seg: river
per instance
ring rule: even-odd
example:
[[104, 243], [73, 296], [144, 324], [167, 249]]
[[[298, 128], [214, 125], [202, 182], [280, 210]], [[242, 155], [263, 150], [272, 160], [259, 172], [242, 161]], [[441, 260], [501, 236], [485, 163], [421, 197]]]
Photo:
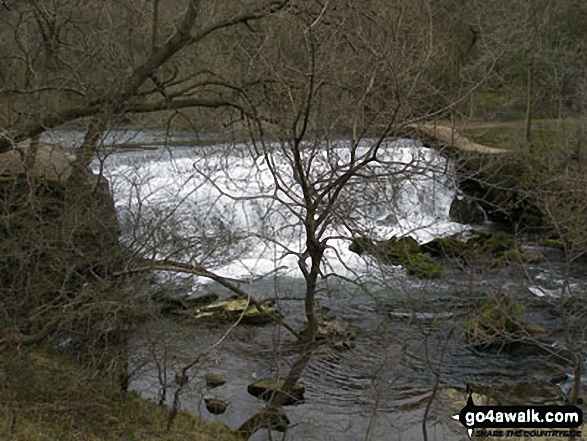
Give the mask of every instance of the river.
[[[560, 402], [570, 386], [571, 367], [560, 359], [534, 348], [511, 353], [505, 351], [481, 352], [467, 344], [462, 327], [483, 296], [505, 291], [525, 305], [527, 318], [550, 329], [543, 343], [555, 353], [562, 344], [563, 326], [558, 317], [558, 294], [562, 286], [563, 256], [559, 251], [548, 249], [529, 239], [523, 246], [545, 257], [541, 263], [492, 267], [483, 261], [467, 267], [457, 260], [444, 261], [445, 275], [441, 280], [424, 281], [408, 276], [402, 268], [380, 265], [373, 258], [348, 251], [352, 233], [360, 230], [376, 240], [409, 234], [421, 243], [471, 228], [452, 221], [448, 214], [450, 203], [459, 192], [451, 162], [414, 140], [385, 140], [379, 162], [367, 181], [352, 181], [341, 197], [346, 210], [324, 234], [330, 237], [317, 301], [321, 314], [354, 330], [353, 346], [340, 351], [323, 345], [316, 350], [300, 381], [306, 389], [304, 402], [285, 408], [292, 425], [284, 435], [259, 431], [252, 439], [327, 440], [422, 440], [424, 414], [428, 440], [466, 439], [465, 430], [449, 417], [460, 410], [453, 391], [464, 394], [467, 387], [507, 404]], [[303, 324], [303, 304], [289, 299], [302, 297], [305, 289], [295, 254], [305, 244], [294, 201], [299, 190], [289, 172], [288, 159], [275, 147], [269, 160], [247, 143], [215, 142], [213, 138], [195, 141], [191, 133], [123, 130], [111, 132], [103, 142], [112, 151], [92, 164], [110, 180], [122, 226], [123, 242], [143, 255], [201, 263], [223, 276], [246, 279], [266, 274], [264, 279], [240, 285], [259, 300], [271, 298], [289, 323], [298, 327]], [[149, 399], [159, 400], [162, 382], [168, 386], [166, 400], [169, 404], [174, 389], [173, 372], [206, 353], [189, 373], [190, 383], [181, 396], [181, 406], [209, 420], [217, 420], [235, 429], [264, 405], [246, 391], [248, 384], [261, 377], [284, 377], [297, 351], [292, 337], [280, 326], [238, 326], [225, 337], [226, 326], [206, 327], [187, 321], [159, 319], [142, 326], [133, 340], [131, 362], [134, 370], [131, 387]], [[152, 289], [194, 298], [211, 292], [222, 297], [230, 295], [224, 289], [200, 277], [159, 272]], [[314, 157], [315, 177], [328, 176], [348, 159], [349, 142], [339, 141]], [[231, 402], [224, 415], [212, 415], [205, 409], [204, 398], [212, 396]], [[573, 295], [585, 296], [585, 265], [577, 267], [570, 280]], [[46, 140], [77, 145], [82, 133], [56, 132]], [[205, 388], [204, 374], [210, 372], [222, 375], [227, 383], [215, 389]], [[283, 177], [278, 190], [270, 165]], [[365, 140], [358, 153], [368, 150], [369, 140]], [[210, 352], [211, 345], [223, 338], [223, 342]]]

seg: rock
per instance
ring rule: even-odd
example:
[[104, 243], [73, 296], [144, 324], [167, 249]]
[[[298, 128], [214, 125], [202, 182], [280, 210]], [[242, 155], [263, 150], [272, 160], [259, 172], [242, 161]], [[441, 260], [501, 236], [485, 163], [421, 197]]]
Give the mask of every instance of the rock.
[[349, 338], [345, 338], [337, 340], [332, 344], [332, 348], [338, 351], [348, 351], [354, 349], [355, 347], [354, 339], [350, 337]]
[[[74, 170], [76, 158], [75, 154], [60, 147], [40, 142], [35, 142], [30, 140], [26, 140], [15, 144], [13, 149], [0, 153], [0, 176], [13, 176], [25, 173], [26, 163], [30, 164], [29, 176], [38, 179], [49, 182], [64, 183], [70, 178]], [[34, 158], [27, 158], [28, 155], [34, 153]]]
[[528, 324], [523, 319], [525, 307], [510, 296], [502, 292], [483, 298], [478, 309], [473, 318], [469, 320], [465, 326], [465, 331], [469, 342], [479, 349], [493, 349], [515, 351], [522, 353], [535, 353], [540, 344], [534, 339], [549, 332], [545, 327], [535, 324]]
[[516, 250], [517, 246], [517, 242], [513, 235], [500, 231], [493, 234], [486, 238], [482, 244], [484, 254], [493, 257], [503, 257], [505, 253], [509, 253], [512, 250]]
[[32, 158], [26, 156], [33, 150], [29, 142], [21, 142], [13, 149], [0, 154], [0, 210], [5, 218], [0, 229], [0, 264], [3, 268], [0, 285], [9, 286], [20, 286], [19, 280], [26, 280], [26, 285], [35, 291], [35, 297], [51, 296], [58, 292], [75, 292], [81, 289], [77, 284], [83, 284], [89, 280], [106, 279], [106, 275], [119, 268], [123, 258], [118, 238], [119, 228], [114, 203], [107, 180], [102, 176], [95, 175], [86, 167], [75, 163], [75, 156], [63, 148], [42, 143], [36, 144], [36, 155]]
[[526, 263], [534, 263], [539, 262], [544, 259], [540, 254], [521, 251], [517, 239], [512, 235], [501, 231], [496, 233], [474, 230], [465, 232], [442, 238], [438, 238], [420, 246], [421, 250], [435, 257], [442, 258], [460, 258], [466, 263], [476, 259], [481, 259], [489, 263], [490, 267], [498, 267], [508, 263], [518, 261]]
[[192, 309], [201, 307], [212, 303], [218, 300], [218, 295], [211, 293], [196, 297], [190, 297], [186, 296], [182, 297], [168, 297], [158, 296], [153, 299], [161, 305], [161, 314], [181, 314]]
[[278, 311], [272, 307], [263, 307], [263, 313], [254, 305], [249, 302], [248, 299], [232, 299], [219, 301], [195, 310], [193, 313], [194, 318], [200, 320], [223, 321], [234, 321], [239, 319], [243, 315], [241, 323], [253, 325], [264, 325], [272, 322], [270, 315], [279, 316]]
[[485, 212], [479, 204], [478, 202], [467, 197], [456, 197], [452, 202], [450, 206], [449, 213], [451, 220], [463, 224], [481, 224], [485, 222], [486, 218]]
[[318, 324], [316, 339], [318, 341], [323, 341], [330, 344], [332, 348], [341, 351], [350, 350], [354, 348], [354, 342], [355, 332], [349, 328], [348, 323], [335, 320], [326, 320]]
[[212, 414], [217, 415], [223, 414], [226, 410], [230, 403], [226, 400], [221, 399], [213, 397], [205, 397], [204, 399], [207, 410]]
[[350, 334], [348, 323], [340, 321], [333, 320], [331, 321], [325, 321], [319, 324], [317, 330], [317, 339], [326, 339], [342, 337], [346, 336]]
[[[248, 393], [254, 396], [262, 399], [266, 401], [270, 400], [273, 394], [276, 393], [283, 392], [281, 389], [286, 381], [283, 379], [274, 380], [274, 379], [265, 378], [256, 381], [248, 386], [247, 389]], [[305, 387], [301, 385], [295, 384], [290, 394], [288, 394], [282, 405], [292, 405], [298, 403], [304, 399]]]
[[376, 252], [377, 256], [383, 261], [385, 261], [394, 265], [404, 265], [408, 262], [411, 255], [420, 252], [420, 248], [418, 242], [413, 238], [409, 236], [399, 238], [393, 237], [379, 243]]
[[210, 389], [218, 387], [224, 385], [226, 382], [224, 378], [221, 375], [212, 373], [206, 373], [204, 377], [206, 385], [206, 387]]
[[400, 238], [392, 237], [390, 239], [378, 242], [374, 242], [367, 238], [356, 238], [348, 249], [359, 254], [366, 253], [374, 255], [380, 261], [385, 264], [400, 265], [404, 266], [410, 275], [425, 279], [434, 279], [442, 277], [443, 271], [441, 267], [428, 255], [421, 252], [420, 246], [414, 238], [408, 236]]
[[542, 239], [542, 245], [546, 247], [555, 248], [555, 249], [564, 250], [565, 248], [565, 244], [563, 240], [559, 237], [551, 237], [547, 238]]
[[422, 253], [415, 253], [410, 256], [405, 266], [409, 274], [417, 277], [421, 279], [435, 279], [442, 278], [443, 274], [443, 270], [429, 255]]
[[421, 245], [421, 250], [435, 257], [441, 258], [454, 257], [463, 257], [467, 252], [471, 252], [473, 247], [477, 246], [473, 240], [470, 244], [461, 234], [457, 234], [446, 237], [435, 239], [425, 244]]

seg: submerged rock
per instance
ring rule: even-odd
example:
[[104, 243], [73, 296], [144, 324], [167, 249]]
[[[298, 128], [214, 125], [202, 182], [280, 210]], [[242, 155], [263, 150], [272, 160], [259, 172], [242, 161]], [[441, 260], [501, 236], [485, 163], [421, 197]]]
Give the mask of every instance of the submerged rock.
[[[260, 398], [266, 401], [270, 400], [273, 394], [278, 393], [284, 393], [282, 388], [285, 383], [285, 379], [275, 379], [265, 378], [256, 381], [248, 386], [247, 389], [248, 393], [258, 398]], [[282, 405], [292, 405], [298, 403], [304, 399], [305, 387], [299, 384], [295, 384], [291, 392], [286, 397]]]
[[354, 348], [355, 331], [350, 328], [347, 322], [332, 320], [326, 320], [319, 323], [317, 330], [316, 340], [327, 342], [333, 348], [341, 351], [350, 350]]

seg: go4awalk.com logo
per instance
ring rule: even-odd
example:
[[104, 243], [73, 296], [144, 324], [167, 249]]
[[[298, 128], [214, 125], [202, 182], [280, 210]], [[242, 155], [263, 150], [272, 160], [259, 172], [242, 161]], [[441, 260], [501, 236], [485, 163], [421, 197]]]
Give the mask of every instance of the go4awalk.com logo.
[[583, 414], [581, 409], [575, 406], [475, 406], [471, 393], [464, 408], [457, 414], [451, 417], [457, 420], [467, 429], [469, 436], [496, 437], [574, 437], [581, 440], [581, 432], [578, 428], [583, 424]]

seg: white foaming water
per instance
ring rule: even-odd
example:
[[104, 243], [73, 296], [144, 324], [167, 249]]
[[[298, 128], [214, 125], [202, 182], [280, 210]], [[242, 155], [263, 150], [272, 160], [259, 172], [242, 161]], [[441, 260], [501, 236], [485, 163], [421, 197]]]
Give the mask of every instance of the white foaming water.
[[[300, 185], [294, 178], [291, 153], [272, 144], [269, 156], [260, 155], [248, 144], [229, 145], [122, 152], [108, 156], [102, 163], [103, 172], [111, 183], [126, 243], [146, 255], [200, 263], [224, 277], [240, 278], [263, 274], [278, 269], [289, 276], [301, 275], [297, 263], [299, 254], [305, 247], [303, 197]], [[466, 226], [449, 221], [448, 211], [456, 190], [451, 164], [436, 152], [416, 141], [401, 139], [384, 141], [377, 155], [377, 159], [346, 184], [332, 208], [333, 217], [322, 236], [327, 242], [323, 271], [347, 276], [372, 270], [372, 258], [356, 255], [348, 250], [351, 239], [361, 234], [380, 240], [396, 236], [410, 235], [422, 243], [463, 230]], [[303, 159], [305, 164], [311, 163], [310, 174], [318, 193], [349, 169], [350, 142], [336, 141], [316, 149], [305, 147]], [[152, 141], [150, 147], [166, 143], [152, 134], [133, 135], [133, 139]], [[357, 158], [367, 154], [372, 140], [363, 140], [356, 152]], [[97, 160], [93, 169], [101, 168]]]

